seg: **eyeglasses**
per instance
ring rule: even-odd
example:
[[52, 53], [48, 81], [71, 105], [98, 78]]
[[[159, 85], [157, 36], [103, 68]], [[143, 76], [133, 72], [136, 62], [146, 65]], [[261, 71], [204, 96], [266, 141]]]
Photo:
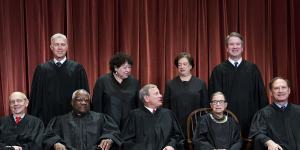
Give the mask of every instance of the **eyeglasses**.
[[16, 99], [14, 100], [10, 100], [9, 102], [10, 104], [21, 103], [25, 101], [25, 99]]
[[214, 105], [220, 104], [218, 105], [222, 105], [227, 102], [224, 100], [214, 100], [210, 102]]
[[90, 99], [88, 98], [75, 98], [75, 101], [79, 103], [89, 103], [90, 101]]

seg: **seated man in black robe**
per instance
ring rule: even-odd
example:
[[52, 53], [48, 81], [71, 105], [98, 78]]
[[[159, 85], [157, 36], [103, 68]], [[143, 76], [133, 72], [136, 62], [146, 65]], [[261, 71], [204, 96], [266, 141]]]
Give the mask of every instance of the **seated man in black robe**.
[[162, 97], [156, 85], [150, 84], [146, 84], [139, 92], [139, 98], [143, 101], [144, 105], [140, 108], [135, 109], [131, 111], [123, 129], [122, 134], [123, 142], [123, 150], [178, 150], [183, 148], [183, 141], [184, 137], [179, 124], [175, 116], [175, 114], [168, 109], [164, 108], [161, 108], [163, 102]]
[[201, 117], [196, 128], [193, 139], [194, 149], [197, 150], [206, 150], [219, 149], [240, 150], [242, 147], [242, 141], [241, 137], [240, 128], [237, 122], [231, 117], [224, 114], [225, 108], [226, 110], [227, 104], [224, 94], [221, 92], [215, 92], [212, 96], [210, 105], [212, 109], [212, 112], [205, 115]]
[[95, 149], [109, 150], [113, 146], [113, 142], [120, 146], [121, 142], [120, 137], [119, 139], [120, 133], [118, 127], [111, 117], [105, 115], [101, 113], [90, 111], [90, 96], [88, 92], [84, 89], [80, 89], [75, 91], [72, 96], [72, 100], [71, 104], [74, 110], [64, 115], [53, 118], [49, 123], [47, 127], [45, 139], [44, 144], [46, 150], [50, 149], [61, 150], [97, 150]]
[[44, 127], [43, 122], [39, 119], [33, 116], [26, 114], [26, 110], [28, 106], [29, 101], [24, 93], [18, 92], [13, 92], [9, 97], [9, 103], [10, 109], [12, 114], [8, 116], [0, 118], [0, 150], [42, 150], [41, 146], [42, 136], [44, 131]]
[[265, 107], [256, 113], [252, 121], [249, 137], [254, 139], [254, 150], [261, 150], [265, 149], [272, 150], [300, 150], [300, 132], [299, 128], [300, 122], [300, 106], [287, 102], [291, 91], [290, 87], [290, 83], [288, 80], [281, 77], [276, 77], [270, 81], [269, 86], [271, 94], [273, 98], [273, 103]]

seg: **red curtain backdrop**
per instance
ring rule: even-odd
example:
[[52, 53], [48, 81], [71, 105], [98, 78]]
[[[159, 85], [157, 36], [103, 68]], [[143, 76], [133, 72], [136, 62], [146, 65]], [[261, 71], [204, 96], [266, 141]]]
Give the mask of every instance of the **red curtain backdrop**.
[[58, 32], [66, 34], [69, 40], [68, 58], [75, 60], [84, 65], [87, 72], [91, 90], [97, 78], [109, 71], [108, 63], [111, 56], [118, 51], [124, 51], [131, 55], [134, 61], [133, 74], [143, 85], [150, 82], [158, 85], [163, 94], [166, 81], [175, 77], [177, 73], [173, 63], [175, 56], [182, 51], [188, 51], [193, 55], [196, 63], [192, 73], [207, 82], [214, 66], [225, 60], [227, 56], [224, 44], [224, 39], [227, 34], [233, 31], [240, 32], [245, 38], [245, 58], [257, 64], [262, 74], [265, 84], [275, 76], [283, 76], [292, 81], [292, 93], [291, 102], [299, 104], [300, 100], [299, 88], [300, 84], [300, 73], [297, 66], [300, 62], [300, 38], [296, 35], [300, 35], [300, 0], [295, 0], [0, 0], [0, 67], [1, 71], [0, 78], [0, 115], [9, 114], [8, 97], [12, 91], [21, 91], [29, 95], [33, 73], [36, 65], [53, 58], [49, 47], [51, 35]]

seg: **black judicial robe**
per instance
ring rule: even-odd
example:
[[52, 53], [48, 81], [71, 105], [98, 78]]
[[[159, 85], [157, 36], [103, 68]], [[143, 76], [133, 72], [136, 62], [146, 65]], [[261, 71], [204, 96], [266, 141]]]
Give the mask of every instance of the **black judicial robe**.
[[44, 64], [41, 64], [36, 67], [32, 82], [30, 98], [29, 110], [29, 114], [36, 116], [42, 120], [46, 126], [54, 116], [62, 115], [67, 113], [72, 110], [71, 104], [72, 94], [75, 90], [82, 89], [89, 91], [88, 79], [85, 71], [82, 65], [75, 62], [71, 60], [66, 60], [60, 68], [55, 64], [53, 60], [51, 60]]
[[209, 81], [209, 94], [212, 95], [215, 91], [220, 91], [224, 93], [228, 102], [228, 109], [232, 111], [238, 117], [242, 132], [243, 136], [248, 137], [249, 130], [251, 122], [252, 117], [258, 110], [262, 108], [268, 104], [268, 100], [265, 89], [263, 81], [260, 74], [259, 70], [256, 65], [248, 61], [243, 60], [240, 65], [236, 69], [227, 59], [226, 61], [216, 66], [212, 72], [211, 77]]
[[189, 81], [182, 81], [179, 76], [178, 76], [171, 80], [166, 84], [166, 85], [164, 97], [164, 107], [171, 109], [175, 114], [178, 120], [185, 135], [186, 137], [186, 123], [189, 113], [190, 113], [196, 109], [200, 108], [209, 107], [210, 100], [209, 102], [207, 90], [204, 82], [193, 75]]
[[108, 74], [101, 76], [96, 82], [93, 93], [92, 104], [91, 106], [93, 111], [94, 111], [107, 114], [111, 116], [115, 121], [121, 130], [127, 117], [130, 111], [138, 107], [139, 102], [138, 93], [139, 89], [139, 85], [138, 81], [131, 76], [130, 76], [126, 79], [123, 80], [121, 84], [117, 82], [112, 73], [108, 73]]
[[194, 149], [197, 150], [204, 150], [221, 149], [236, 150], [240, 150], [242, 147], [242, 141], [240, 133], [240, 128], [236, 121], [231, 117], [230, 118], [229, 116], [227, 121], [223, 123], [217, 123], [213, 121], [210, 115], [211, 114], [207, 114], [203, 116], [202, 116], [199, 121], [194, 134], [193, 141]]
[[169, 110], [164, 108], [158, 108], [153, 115], [147, 108], [143, 107], [131, 111], [126, 122], [122, 132], [123, 146], [123, 150], [162, 150], [166, 146], [171, 146], [177, 150], [183, 149], [183, 143], [184, 137], [179, 124], [173, 112]]
[[44, 132], [44, 127], [43, 122], [39, 119], [33, 116], [29, 115], [25, 115], [18, 125], [16, 123], [12, 115], [4, 117], [3, 116], [0, 120], [0, 149], [3, 150], [10, 150], [10, 148], [5, 148], [5, 146], [11, 146], [13, 145], [20, 146], [25, 150], [41, 150], [42, 148], [41, 149], [42, 136]]
[[59, 142], [65, 145], [68, 150], [97, 150], [97, 145], [101, 143], [101, 139], [112, 139], [117, 145], [121, 144], [120, 136], [120, 132], [117, 125], [115, 123], [112, 118], [103, 114], [91, 111], [85, 115], [81, 116], [77, 116], [71, 112], [67, 114], [53, 118], [49, 123], [46, 130], [46, 134], [44, 142], [44, 150], [53, 149], [53, 145], [58, 142]]
[[285, 150], [300, 150], [300, 131], [299, 127], [300, 123], [300, 106], [293, 104], [289, 103], [287, 107], [284, 111], [280, 110], [274, 103], [269, 105], [257, 112], [253, 118], [249, 135], [249, 138], [253, 138], [255, 143], [254, 144], [254, 150], [263, 150], [268, 148], [264, 146], [265, 141], [272, 140], [278, 144]]

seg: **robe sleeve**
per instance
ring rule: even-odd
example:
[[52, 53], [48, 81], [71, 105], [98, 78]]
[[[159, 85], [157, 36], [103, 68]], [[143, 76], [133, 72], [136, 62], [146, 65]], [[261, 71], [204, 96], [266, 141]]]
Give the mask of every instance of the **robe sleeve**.
[[135, 121], [135, 117], [131, 114], [133, 113], [130, 113], [126, 121], [123, 129], [121, 135], [123, 142], [122, 146], [123, 150], [133, 150], [133, 148], [136, 142], [135, 140], [136, 136], [136, 130]]
[[166, 146], [171, 146], [176, 149], [179, 150], [183, 150], [184, 148], [184, 136], [179, 123], [175, 116], [176, 115], [172, 112], [170, 112], [172, 116], [173, 124], [173, 129], [172, 134], [168, 143]]
[[44, 127], [43, 122], [41, 120], [37, 119], [38, 120], [33, 123], [35, 124], [31, 124], [31, 130], [26, 131], [26, 134], [28, 134], [23, 136], [28, 136], [27, 138], [29, 142], [22, 145], [23, 150], [38, 150], [42, 148], [42, 147], [41, 143], [43, 139]]
[[249, 138], [254, 139], [254, 140], [259, 142], [259, 143], [263, 144], [269, 140], [271, 140], [271, 138], [267, 136], [267, 126], [265, 118], [263, 114], [262, 115], [262, 111], [258, 111], [254, 116], [252, 120], [249, 136]]
[[169, 108], [170, 109], [171, 108], [170, 103], [170, 99], [171, 91], [169, 85], [169, 84], [168, 82], [165, 86], [165, 91], [163, 99], [163, 104], [165, 108]]
[[2, 131], [6, 129], [4, 127], [3, 129], [4, 121], [4, 117], [1, 117], [0, 120], [0, 150], [14, 150], [14, 148], [9, 147], [5, 147], [8, 145], [6, 141], [7, 139], [7, 137], [4, 137], [2, 132], [4, 132]]
[[202, 107], [207, 107], [205, 108], [210, 107], [210, 101], [208, 97], [208, 92], [206, 86], [204, 82], [201, 83], [204, 83], [200, 85], [202, 85], [202, 86], [201, 90], [202, 88], [200, 95], [200, 99], [202, 103]]
[[104, 86], [104, 84], [101, 78], [100, 79], [99, 78], [95, 84], [93, 92], [92, 103], [91, 107], [93, 111], [103, 113], [104, 110], [102, 109], [103, 103]]
[[221, 86], [222, 84], [221, 85], [222, 81], [222, 77], [221, 72], [217, 67], [219, 66], [215, 67], [213, 71], [212, 72], [211, 76], [209, 80], [209, 84], [208, 86], [209, 88], [208, 90], [209, 98], [214, 92], [219, 91], [223, 91]]
[[111, 117], [107, 115], [103, 115], [104, 119], [103, 123], [104, 123], [103, 127], [103, 131], [101, 136], [100, 139], [112, 139], [114, 142], [115, 143], [120, 146], [121, 145], [120, 132], [119, 128], [118, 127], [114, 121]]
[[41, 65], [38, 65], [35, 70], [33, 77], [31, 88], [30, 99], [30, 101], [28, 109], [29, 114], [33, 115], [34, 116], [39, 116], [39, 112], [41, 111], [43, 105], [40, 101], [44, 99], [44, 92], [45, 82], [41, 82], [44, 80], [43, 75], [43, 73]]
[[243, 141], [242, 143], [242, 141], [240, 128], [237, 122], [235, 122], [232, 118], [231, 120], [231, 124], [230, 124], [232, 127], [233, 128], [232, 139], [233, 142], [230, 148], [228, 149], [231, 150], [241, 150], [242, 148]]
[[74, 150], [76, 149], [70, 146], [66, 145], [66, 143], [64, 142], [62, 137], [60, 137], [60, 133], [64, 132], [60, 130], [60, 124], [61, 122], [60, 117], [54, 117], [48, 124], [46, 130], [43, 143], [43, 146], [45, 150], [49, 150], [53, 149], [54, 144], [59, 142], [60, 143], [66, 146], [68, 150]]
[[207, 132], [209, 132], [208, 128], [208, 124], [205, 118], [206, 117], [201, 117], [197, 126], [194, 134], [193, 139], [194, 148], [198, 150], [198, 149], [205, 150], [210, 150], [214, 149], [214, 146], [210, 144], [208, 137], [207, 137], [209, 133]]
[[257, 106], [259, 107], [258, 110], [266, 106], [267, 104], [268, 106], [268, 99], [265, 88], [261, 75], [260, 71], [259, 70], [255, 64], [254, 65], [255, 71], [254, 71], [255, 73], [254, 78], [255, 76], [254, 82], [255, 80], [255, 88], [256, 90], [254, 91], [258, 93], [253, 93], [255, 97], [255, 100], [257, 100]]
[[78, 76], [79, 82], [78, 80], [77, 84], [78, 82], [77, 89], [84, 89], [88, 91], [89, 91], [89, 87], [88, 78], [86, 72], [84, 68], [81, 64], [79, 64], [78, 71], [79, 78]]

